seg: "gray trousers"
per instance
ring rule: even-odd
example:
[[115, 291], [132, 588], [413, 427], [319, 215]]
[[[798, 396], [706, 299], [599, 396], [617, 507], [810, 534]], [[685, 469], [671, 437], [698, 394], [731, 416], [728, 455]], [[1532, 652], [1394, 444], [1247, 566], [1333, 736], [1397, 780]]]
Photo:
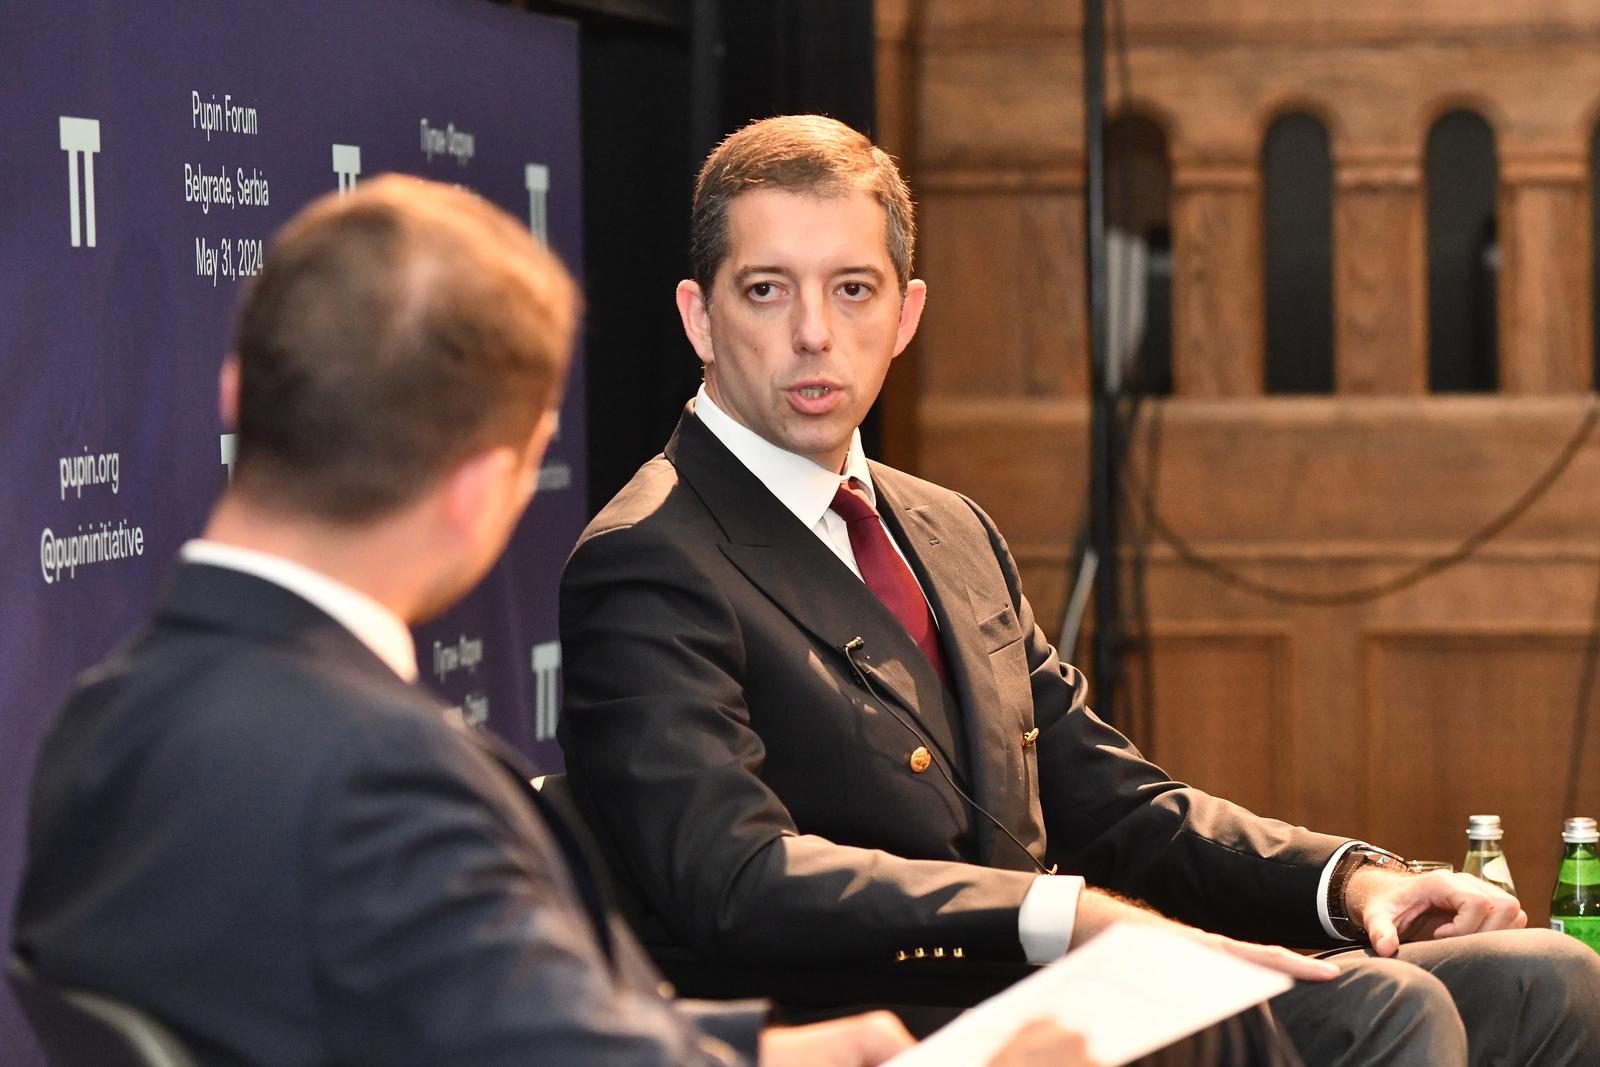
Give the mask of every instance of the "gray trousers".
[[1600, 955], [1572, 938], [1546, 929], [1494, 932], [1401, 946], [1398, 958], [1384, 960], [1359, 947], [1329, 957], [1343, 973], [1329, 982], [1304, 982], [1269, 1002], [1272, 1013], [1308, 1067], [1352, 1067], [1374, 1064], [1426, 1067], [1543, 1067], [1600, 1065]]

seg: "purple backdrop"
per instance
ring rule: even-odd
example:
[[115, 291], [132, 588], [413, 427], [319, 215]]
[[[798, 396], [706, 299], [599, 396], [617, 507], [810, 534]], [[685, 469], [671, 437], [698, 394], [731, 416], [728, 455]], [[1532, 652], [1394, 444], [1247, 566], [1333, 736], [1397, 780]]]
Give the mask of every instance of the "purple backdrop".
[[[43, 732], [75, 673], [96, 660], [138, 621], [179, 545], [197, 532], [225, 479], [229, 444], [216, 415], [215, 380], [234, 307], [270, 233], [304, 203], [347, 182], [399, 170], [466, 185], [528, 222], [581, 275], [577, 38], [575, 26], [469, 0], [276, 0], [199, 4], [177, 0], [24, 0], [7, 4], [0, 48], [0, 315], [0, 814], [0, 913], [7, 935], [23, 856], [28, 773]], [[559, 690], [554, 593], [560, 566], [585, 517], [583, 373], [575, 372], [535, 505], [497, 569], [456, 612], [416, 633], [422, 675], [476, 721], [501, 732], [548, 770], [560, 766], [552, 734]], [[14, 1066], [44, 1063], [7, 991], [0, 991], [0, 1062]]]

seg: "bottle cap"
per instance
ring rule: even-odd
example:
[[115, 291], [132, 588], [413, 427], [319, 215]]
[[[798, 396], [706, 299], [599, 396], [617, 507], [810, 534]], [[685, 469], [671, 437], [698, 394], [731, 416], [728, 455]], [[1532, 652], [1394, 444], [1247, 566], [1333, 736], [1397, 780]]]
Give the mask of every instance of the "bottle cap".
[[1469, 826], [1467, 832], [1468, 838], [1484, 840], [1500, 840], [1503, 836], [1500, 816], [1495, 814], [1469, 815]]
[[1562, 836], [1565, 843], [1593, 843], [1600, 840], [1600, 832], [1595, 819], [1587, 817], [1572, 817], [1564, 821]]

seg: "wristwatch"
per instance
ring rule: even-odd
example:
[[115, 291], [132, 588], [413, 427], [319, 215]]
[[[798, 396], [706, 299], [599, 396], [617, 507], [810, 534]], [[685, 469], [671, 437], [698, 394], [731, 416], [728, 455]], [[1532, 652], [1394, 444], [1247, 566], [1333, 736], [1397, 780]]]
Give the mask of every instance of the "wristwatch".
[[1358, 927], [1348, 914], [1345, 891], [1352, 876], [1363, 867], [1376, 867], [1403, 872], [1407, 871], [1407, 861], [1393, 852], [1359, 842], [1346, 851], [1336, 865], [1329, 880], [1327, 906], [1331, 926], [1338, 935], [1352, 941], [1361, 940], [1366, 932]]

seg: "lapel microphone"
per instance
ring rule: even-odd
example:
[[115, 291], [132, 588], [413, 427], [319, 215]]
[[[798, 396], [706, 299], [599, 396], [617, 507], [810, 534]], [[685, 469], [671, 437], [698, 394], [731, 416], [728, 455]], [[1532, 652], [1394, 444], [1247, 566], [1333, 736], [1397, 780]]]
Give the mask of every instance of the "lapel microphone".
[[936, 755], [937, 746], [919, 732], [892, 704], [879, 695], [861, 664], [857, 662], [856, 655], [866, 646], [863, 636], [855, 635], [843, 643], [840, 648], [856, 677], [878, 704], [885, 708], [895, 719], [929, 754], [931, 762], [953, 791], [975, 811], [980, 814], [1004, 834], [1028, 859], [1041, 874], [1052, 875], [1057, 873], [1058, 865], [1045, 866], [1005, 825], [959, 786], [945, 766], [941, 755]]

